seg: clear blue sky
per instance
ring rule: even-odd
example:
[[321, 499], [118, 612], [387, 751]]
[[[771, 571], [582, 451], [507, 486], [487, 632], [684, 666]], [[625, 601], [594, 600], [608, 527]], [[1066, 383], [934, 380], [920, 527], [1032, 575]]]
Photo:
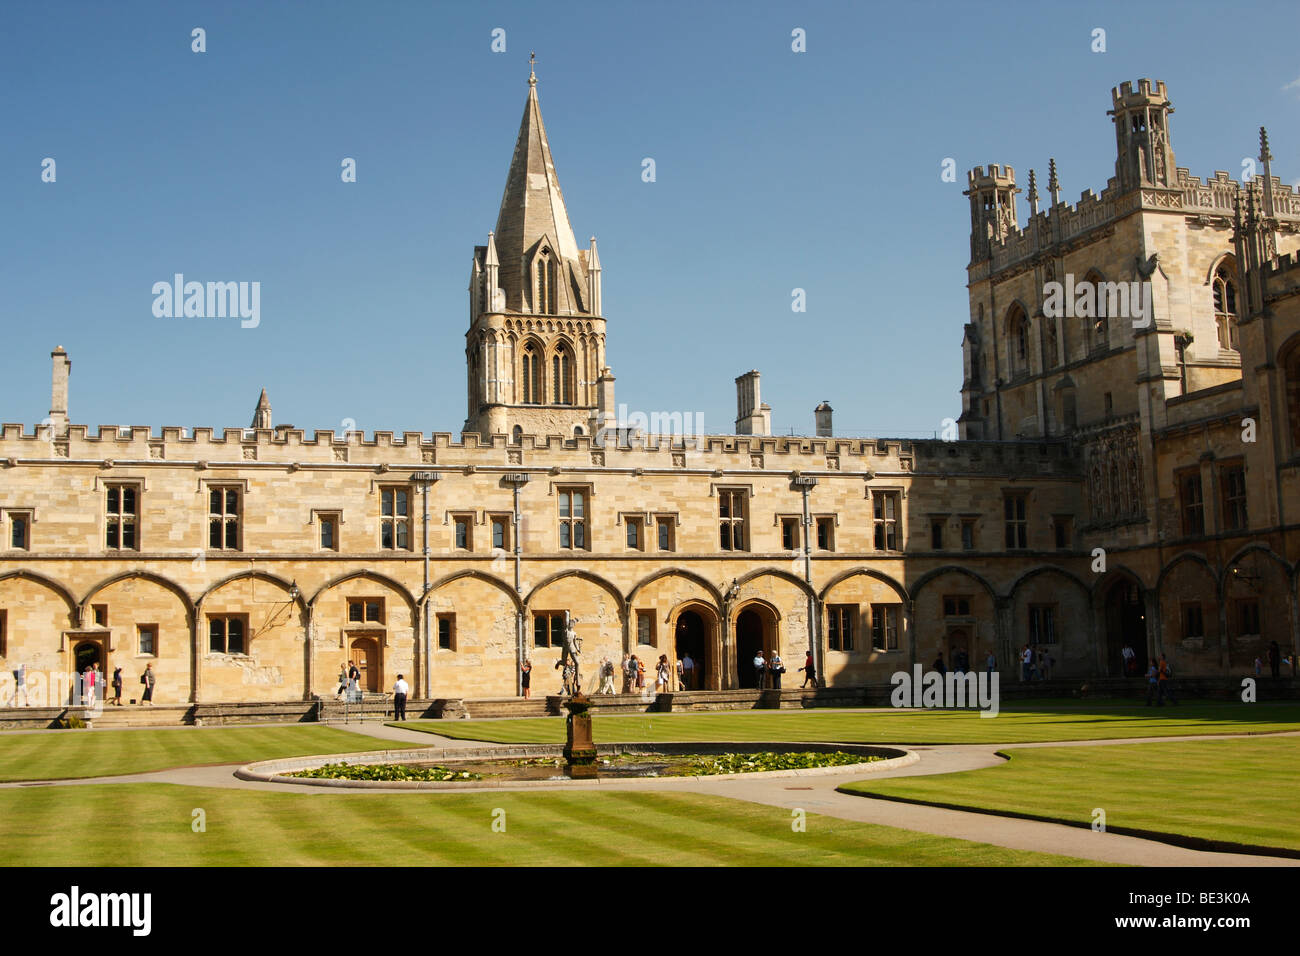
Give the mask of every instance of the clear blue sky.
[[[48, 413], [50, 349], [62, 343], [73, 357], [70, 418], [80, 424], [247, 426], [260, 388], [267, 387], [277, 420], [308, 428], [459, 431], [466, 414], [464, 346], [470, 254], [493, 227], [526, 93], [528, 51], [537, 50], [540, 101], [575, 234], [600, 240], [610, 363], [629, 409], [703, 412], [706, 431], [732, 430], [736, 374], [758, 368], [776, 432], [812, 432], [812, 408], [825, 398], [835, 407], [837, 432], [900, 436], [931, 433], [958, 413], [969, 218], [962, 192], [967, 168], [992, 161], [1014, 165], [1021, 185], [1054, 154], [1067, 200], [1113, 176], [1110, 87], [1145, 75], [1167, 81], [1176, 110], [1171, 129], [1178, 163], [1203, 178], [1222, 168], [1238, 179], [1263, 123], [1270, 128], [1277, 175], [1300, 181], [1300, 83], [1294, 3], [1236, 5], [941, 3], [86, 3], [6, 1], [0, 9], [0, 220], [1, 420], [32, 425]], [[237, 319], [155, 319], [151, 286], [179, 271], [191, 279], [261, 282], [261, 326], [242, 330]], [[357, 159], [358, 183], [340, 182], [342, 158]], [[190, 52], [193, 27], [207, 30], [207, 53]], [[791, 313], [791, 289], [806, 289], [807, 313]], [[959, 182], [940, 181], [943, 158], [956, 159]], [[57, 183], [40, 182], [43, 158], [57, 160]], [[1106, 53], [1090, 52], [1092, 28], [1106, 29]], [[641, 182], [642, 158], [656, 159], [657, 183]], [[791, 52], [793, 28], [807, 30], [807, 53]], [[506, 53], [489, 49], [496, 27], [506, 30]]]

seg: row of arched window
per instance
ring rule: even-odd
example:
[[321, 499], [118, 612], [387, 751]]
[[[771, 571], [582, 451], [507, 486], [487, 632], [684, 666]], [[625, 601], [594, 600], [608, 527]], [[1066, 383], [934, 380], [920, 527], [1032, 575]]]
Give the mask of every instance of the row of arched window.
[[575, 404], [575, 360], [570, 350], [565, 345], [557, 345], [549, 356], [549, 367], [540, 347], [532, 341], [523, 348], [520, 370], [520, 402], [524, 404], [546, 404], [569, 405]]

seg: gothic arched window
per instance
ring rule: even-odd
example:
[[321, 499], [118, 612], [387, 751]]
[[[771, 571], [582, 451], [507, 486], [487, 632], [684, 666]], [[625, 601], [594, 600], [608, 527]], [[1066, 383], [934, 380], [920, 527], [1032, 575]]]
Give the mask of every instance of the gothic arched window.
[[[1106, 314], [1108, 296], [1103, 295], [1103, 284], [1105, 280], [1095, 271], [1090, 271], [1085, 277], [1084, 282], [1086, 289], [1082, 303], [1088, 303], [1090, 298], [1090, 307], [1085, 305], [1083, 311], [1079, 311], [1086, 330], [1085, 338], [1090, 352], [1103, 351], [1109, 347], [1109, 318]], [[1076, 301], [1076, 310], [1080, 309], [1080, 303]]]
[[556, 310], [556, 264], [550, 250], [547, 248], [542, 250], [534, 263], [534, 313], [554, 314]]
[[561, 345], [552, 356], [552, 399], [555, 404], [574, 405], [573, 390], [573, 378], [574, 360], [568, 349]]
[[1283, 369], [1286, 413], [1292, 442], [1292, 454], [1300, 454], [1300, 337], [1296, 337], [1283, 352], [1279, 363]]
[[1236, 275], [1235, 264], [1231, 257], [1225, 257], [1216, 270], [1212, 283], [1214, 311], [1219, 345], [1222, 349], [1235, 350], [1239, 349]]
[[1014, 304], [1008, 313], [1007, 328], [1011, 361], [1011, 371], [1013, 375], [1027, 374], [1029, 370], [1029, 322], [1024, 309], [1018, 304]]
[[541, 404], [541, 357], [533, 344], [529, 343], [524, 349], [522, 359], [522, 403], [527, 404]]

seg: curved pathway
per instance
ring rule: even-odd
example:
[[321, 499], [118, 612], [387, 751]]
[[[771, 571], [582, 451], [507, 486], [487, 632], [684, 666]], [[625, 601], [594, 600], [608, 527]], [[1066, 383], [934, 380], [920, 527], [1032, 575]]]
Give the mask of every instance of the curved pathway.
[[[1240, 866], [1300, 866], [1300, 860], [1249, 854], [1193, 850], [1150, 839], [1094, 831], [1080, 827], [844, 794], [834, 788], [863, 775], [853, 770], [819, 776], [747, 779], [742, 775], [711, 779], [706, 777], [638, 779], [602, 782], [597, 785], [566, 781], [564, 788], [596, 786], [603, 792], [622, 789], [681, 791], [729, 798], [781, 808], [1017, 849], [1068, 856], [1117, 865], [1231, 867]], [[874, 779], [954, 773], [1004, 764], [997, 751], [1024, 748], [1094, 746], [1183, 741], [1237, 739], [1243, 735], [1221, 734], [1002, 744], [922, 745], [889, 744], [918, 752], [921, 762], [872, 775]], [[284, 792], [293, 786], [241, 780], [232, 775], [240, 764], [167, 769], [148, 773], [82, 779], [0, 784], [0, 788], [118, 783], [160, 783]], [[388, 743], [421, 744], [440, 749], [493, 746], [484, 742], [457, 739], [382, 725], [329, 725]], [[364, 789], [300, 787], [293, 792], [365, 795], [376, 793], [435, 793], [427, 790], [368, 788]], [[539, 790], [535, 783], [516, 787], [493, 787], [490, 792]], [[1300, 736], [1300, 731], [1289, 731], [1258, 736]], [[489, 792], [466, 787], [460, 793]]]

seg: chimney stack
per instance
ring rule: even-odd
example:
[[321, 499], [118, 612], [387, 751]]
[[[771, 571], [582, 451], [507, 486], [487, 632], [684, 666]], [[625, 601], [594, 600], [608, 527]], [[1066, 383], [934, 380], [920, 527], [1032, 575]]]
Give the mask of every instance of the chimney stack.
[[832, 416], [833, 410], [827, 401], [824, 401], [815, 408], [815, 435], [818, 437], [832, 437]]
[[54, 437], [66, 437], [69, 422], [68, 415], [68, 393], [71, 362], [61, 344], [52, 353], [52, 397], [49, 417]]
[[738, 410], [735, 426], [737, 435], [770, 435], [770, 406], [760, 401], [760, 373], [754, 369], [736, 378]]

